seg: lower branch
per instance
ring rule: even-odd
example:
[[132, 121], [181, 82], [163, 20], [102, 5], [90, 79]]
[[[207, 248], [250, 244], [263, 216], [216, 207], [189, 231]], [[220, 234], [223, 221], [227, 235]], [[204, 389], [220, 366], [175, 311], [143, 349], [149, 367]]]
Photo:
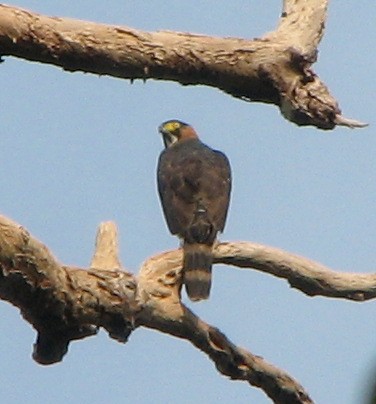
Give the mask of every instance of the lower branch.
[[[261, 389], [277, 403], [312, 403], [311, 399], [300, 384], [285, 372], [266, 362], [262, 358], [234, 345], [221, 331], [201, 320], [180, 301], [182, 250], [178, 250], [162, 253], [148, 259], [142, 266], [137, 277], [121, 268], [118, 256], [118, 244], [116, 226], [112, 223], [103, 223], [99, 229], [91, 268], [85, 269], [65, 266], [60, 264], [43, 244], [34, 238], [22, 227], [0, 215], [0, 298], [18, 306], [23, 316], [39, 332], [32, 357], [39, 363], [48, 364], [60, 361], [67, 352], [70, 341], [94, 335], [100, 327], [106, 329], [111, 337], [120, 342], [126, 342], [132, 331], [139, 327], [148, 327], [189, 341], [207, 355], [215, 364], [218, 371], [232, 379], [245, 381]], [[376, 298], [376, 274], [355, 274], [335, 272], [317, 263], [274, 248], [246, 242], [219, 243], [214, 250], [215, 263], [223, 263], [243, 268], [253, 268], [287, 280], [291, 286], [310, 296], [319, 295], [361, 301]]]
[[219, 330], [203, 321], [181, 303], [180, 299], [181, 279], [181, 253], [175, 252], [161, 254], [146, 261], [140, 269], [138, 288], [139, 293], [138, 298], [143, 307], [137, 319], [138, 325], [150, 328], [187, 340], [206, 354], [214, 363], [218, 371], [233, 380], [239, 380], [248, 382], [253, 386], [261, 388], [274, 402], [292, 404], [313, 403], [308, 394], [300, 384], [285, 372], [270, 364], [261, 357], [254, 355], [248, 351], [235, 345]]
[[376, 298], [376, 273], [350, 273], [334, 271], [314, 261], [274, 248], [254, 243], [244, 242], [229, 243], [220, 243], [215, 252], [215, 256], [216, 262], [218, 262], [243, 268], [251, 268], [259, 270], [287, 280], [291, 286], [310, 296], [322, 296], [346, 299], [356, 301], [364, 301]]
[[96, 334], [99, 327], [104, 327], [112, 338], [125, 342], [133, 328], [135, 309], [135, 294], [136, 284], [133, 275], [114, 267], [111, 271], [99, 268], [88, 270], [61, 265], [42, 243], [35, 239], [22, 227], [0, 215], [0, 298], [11, 303], [19, 308], [22, 315], [38, 332], [33, 357], [38, 363], [49, 364], [61, 361], [67, 350], [70, 341]]

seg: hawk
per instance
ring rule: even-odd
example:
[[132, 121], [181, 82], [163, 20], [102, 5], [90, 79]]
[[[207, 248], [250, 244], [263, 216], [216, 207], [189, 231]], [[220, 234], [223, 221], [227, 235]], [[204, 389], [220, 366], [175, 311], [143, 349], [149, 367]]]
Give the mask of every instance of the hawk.
[[222, 232], [224, 228], [229, 204], [231, 187], [231, 169], [228, 159], [222, 152], [212, 149], [200, 141], [196, 132], [192, 126], [177, 120], [170, 120], [160, 125], [158, 129], [163, 137], [165, 148], [160, 154], [157, 171], [158, 189], [164, 215], [171, 233], [178, 236], [182, 240], [184, 257], [183, 262], [183, 281], [189, 298], [195, 302], [209, 297], [211, 282], [211, 273], [213, 258], [213, 246], [218, 232]]

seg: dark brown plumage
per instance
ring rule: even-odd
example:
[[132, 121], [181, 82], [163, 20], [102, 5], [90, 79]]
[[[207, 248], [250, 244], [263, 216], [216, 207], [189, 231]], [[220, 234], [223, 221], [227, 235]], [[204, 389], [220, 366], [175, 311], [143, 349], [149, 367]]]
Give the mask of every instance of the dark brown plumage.
[[183, 264], [183, 281], [189, 298], [195, 301], [209, 298], [211, 284], [211, 271], [213, 258], [212, 249], [218, 232], [223, 232], [229, 204], [231, 185], [231, 172], [228, 159], [223, 153], [212, 149], [201, 142], [193, 128], [185, 123], [175, 120], [164, 122], [159, 128], [166, 148], [160, 155], [157, 170], [158, 188], [163, 210], [170, 232], [183, 240], [184, 259]]

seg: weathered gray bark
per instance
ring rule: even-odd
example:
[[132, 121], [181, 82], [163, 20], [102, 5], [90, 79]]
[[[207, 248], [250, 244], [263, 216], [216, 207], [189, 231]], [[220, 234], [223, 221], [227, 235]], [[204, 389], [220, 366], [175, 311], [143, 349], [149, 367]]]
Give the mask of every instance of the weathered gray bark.
[[284, 2], [284, 8], [277, 30], [252, 40], [213, 37], [168, 31], [144, 32], [130, 28], [104, 25], [70, 19], [44, 16], [17, 8], [0, 5], [0, 56], [14, 56], [25, 59], [59, 66], [68, 71], [82, 71], [128, 79], [144, 79], [171, 80], [186, 85], [200, 84], [215, 87], [231, 95], [246, 101], [258, 101], [277, 105], [285, 118], [299, 125], [313, 125], [322, 129], [332, 129], [337, 125], [352, 127], [363, 127], [362, 123], [344, 118], [335, 100], [325, 85], [311, 69], [311, 65], [316, 61], [317, 47], [323, 34], [328, 0], [290, 0]]

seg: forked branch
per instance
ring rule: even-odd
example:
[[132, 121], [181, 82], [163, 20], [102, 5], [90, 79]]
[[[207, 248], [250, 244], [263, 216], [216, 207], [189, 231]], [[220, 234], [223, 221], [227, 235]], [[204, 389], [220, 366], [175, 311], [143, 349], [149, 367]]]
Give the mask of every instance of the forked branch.
[[172, 80], [184, 85], [205, 85], [214, 87], [243, 100], [270, 103], [277, 105], [285, 118], [299, 125], [313, 125], [322, 129], [333, 129], [337, 124], [353, 128], [364, 127], [363, 123], [343, 117], [336, 101], [325, 85], [311, 69], [311, 65], [316, 61], [318, 45], [324, 32], [328, 0], [285, 0], [283, 13], [276, 30], [256, 39], [223, 38], [169, 31], [146, 32], [126, 27], [112, 26], [64, 18], [48, 17], [17, 8], [0, 4], [0, 56], [12, 56], [57, 66], [69, 71], [81, 71], [133, 80], [138, 79]]
[[[96, 334], [100, 326], [106, 329], [111, 337], [124, 343], [132, 331], [139, 327], [148, 327], [187, 340], [208, 355], [221, 373], [233, 379], [246, 381], [260, 388], [277, 403], [311, 403], [310, 398], [301, 385], [286, 373], [247, 351], [232, 344], [222, 332], [201, 320], [180, 301], [182, 250], [166, 252], [150, 258], [143, 264], [137, 277], [124, 270], [119, 262], [116, 226], [111, 222], [102, 224], [99, 228], [95, 251], [91, 266], [87, 269], [60, 265], [45, 246], [34, 238], [22, 227], [0, 215], [0, 298], [20, 308], [21, 314], [39, 332], [32, 357], [39, 363], [48, 364], [60, 361], [66, 353], [70, 341]], [[246, 268], [253, 268], [287, 280], [294, 287], [311, 296], [320, 295], [362, 301], [376, 297], [376, 274], [352, 274], [336, 272], [314, 262], [274, 248], [246, 242], [220, 243], [215, 249], [215, 262]]]

